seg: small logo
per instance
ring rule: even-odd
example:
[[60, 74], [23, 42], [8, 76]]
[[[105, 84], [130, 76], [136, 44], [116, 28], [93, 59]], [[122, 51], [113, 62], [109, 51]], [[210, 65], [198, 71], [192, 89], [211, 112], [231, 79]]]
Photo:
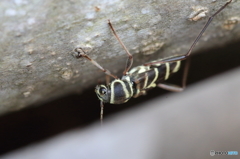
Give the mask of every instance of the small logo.
[[228, 155], [238, 155], [238, 151], [228, 151]]
[[213, 150], [210, 151], [210, 156], [214, 156], [215, 155], [215, 151]]
[[210, 150], [210, 156], [221, 155], [238, 155], [238, 151], [220, 151]]

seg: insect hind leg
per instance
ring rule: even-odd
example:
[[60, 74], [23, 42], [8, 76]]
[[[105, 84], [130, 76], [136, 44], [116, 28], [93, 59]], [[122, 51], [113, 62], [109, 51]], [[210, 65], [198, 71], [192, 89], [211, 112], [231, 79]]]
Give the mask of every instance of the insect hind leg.
[[227, 2], [219, 9], [213, 14], [209, 17], [206, 23], [203, 27], [202, 29], [193, 42], [189, 49], [187, 53], [183, 55], [179, 55], [167, 58], [160, 61], [143, 64], [146, 66], [160, 63], [160, 64], [162, 63], [173, 62], [185, 60], [189, 57], [193, 49], [202, 36], [205, 31], [208, 27], [209, 25], [212, 21], [215, 16], [219, 13], [228, 5], [233, 1], [231, 0], [230, 0]]
[[191, 58], [187, 59], [185, 64], [184, 69], [182, 80], [182, 86], [175, 85], [171, 84], [163, 83], [159, 83], [157, 86], [163, 89], [170, 91], [176, 92], [180, 92], [184, 90], [186, 86], [187, 78], [189, 70], [190, 63], [190, 59]]

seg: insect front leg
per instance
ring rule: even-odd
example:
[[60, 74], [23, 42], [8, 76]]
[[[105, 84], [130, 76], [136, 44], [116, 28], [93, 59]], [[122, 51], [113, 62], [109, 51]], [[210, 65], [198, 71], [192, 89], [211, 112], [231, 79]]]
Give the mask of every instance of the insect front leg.
[[110, 76], [106, 75], [105, 79], [106, 81], [106, 85], [109, 85], [110, 83]]
[[112, 77], [116, 79], [118, 79], [118, 77], [112, 74], [109, 70], [105, 69], [99, 64], [94, 60], [89, 57], [82, 48], [76, 48], [75, 51], [76, 52], [78, 53], [78, 57], [77, 58], [83, 57], [90, 61], [91, 63], [97, 67], [103, 72], [107, 75]]

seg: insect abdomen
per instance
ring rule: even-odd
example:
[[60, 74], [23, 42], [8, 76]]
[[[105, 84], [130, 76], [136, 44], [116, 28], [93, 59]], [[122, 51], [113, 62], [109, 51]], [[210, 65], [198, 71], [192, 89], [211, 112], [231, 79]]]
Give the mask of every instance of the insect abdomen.
[[[155, 81], [159, 82], [162, 82], [166, 80], [174, 73], [178, 71], [180, 67], [180, 63], [182, 62], [178, 61], [177, 62], [167, 63], [162, 64], [159, 66], [157, 66], [158, 72], [158, 79]], [[153, 67], [154, 69], [154, 66]]]
[[131, 77], [131, 79], [136, 85], [134, 96], [138, 95], [141, 92], [146, 90], [147, 89], [152, 88], [156, 86], [156, 84], [160, 83], [168, 79], [171, 75], [179, 70], [180, 66], [180, 61], [178, 61], [176, 62], [168, 63], [152, 65], [150, 66], [139, 66], [135, 68], [134, 68], [129, 72]]

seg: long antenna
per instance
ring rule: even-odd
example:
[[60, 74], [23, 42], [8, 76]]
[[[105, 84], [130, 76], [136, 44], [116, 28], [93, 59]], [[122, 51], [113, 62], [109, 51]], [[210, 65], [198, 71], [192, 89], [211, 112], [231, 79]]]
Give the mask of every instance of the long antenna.
[[231, 0], [227, 2], [226, 1], [225, 5], [224, 5], [219, 9], [212, 15], [208, 18], [208, 20], [196, 38], [192, 44], [188, 51], [185, 55], [181, 55], [168, 58], [164, 59], [161, 61], [154, 62], [143, 64], [146, 66], [159, 63], [173, 62], [180, 61], [187, 59], [190, 55], [192, 51], [196, 44], [202, 36], [205, 31], [209, 25], [212, 21], [215, 16], [220, 12], [229, 4], [233, 1]]

